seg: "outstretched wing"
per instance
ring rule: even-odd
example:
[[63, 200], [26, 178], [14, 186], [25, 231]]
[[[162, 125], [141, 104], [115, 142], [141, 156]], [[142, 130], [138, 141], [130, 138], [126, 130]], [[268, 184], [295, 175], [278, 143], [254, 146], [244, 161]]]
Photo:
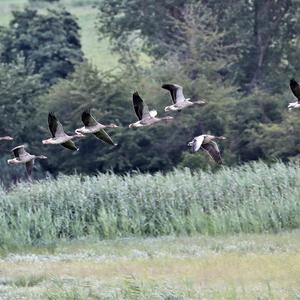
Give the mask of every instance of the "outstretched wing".
[[147, 106], [139, 95], [138, 92], [134, 92], [133, 95], [133, 104], [135, 112], [139, 120], [141, 120], [152, 116], [149, 114], [149, 110]]
[[210, 143], [204, 144], [203, 143], [202, 147], [212, 158], [216, 163], [221, 164], [223, 163], [220, 152], [219, 148], [216, 142], [212, 141]]
[[91, 127], [97, 125], [98, 123], [90, 113], [90, 112], [91, 111], [87, 110], [82, 113], [82, 120], [83, 124], [87, 127]]
[[26, 163], [26, 168], [27, 174], [29, 178], [31, 177], [34, 163], [34, 160], [31, 160]]
[[295, 79], [291, 79], [290, 82], [290, 87], [293, 93], [298, 100], [300, 100], [300, 87], [298, 83]]
[[93, 134], [97, 137], [97, 138], [108, 144], [112, 145], [116, 145], [115, 144], [111, 138], [106, 132], [105, 130], [101, 129], [101, 130]]
[[75, 151], [79, 150], [76, 146], [74, 142], [71, 140], [70, 140], [66, 142], [61, 144], [62, 146], [73, 151]]
[[166, 84], [162, 85], [162, 89], [163, 88], [170, 91], [170, 92], [172, 99], [173, 103], [175, 104], [179, 102], [185, 101], [185, 98], [183, 94], [183, 90], [182, 86], [175, 84]]
[[204, 140], [204, 136], [202, 134], [201, 136], [195, 137], [192, 142], [191, 141], [188, 145], [192, 147], [192, 152], [196, 152], [200, 150], [198, 149], [200, 149], [202, 145]]
[[65, 134], [62, 124], [60, 123], [54, 114], [55, 113], [50, 112], [48, 115], [48, 123], [49, 129], [51, 133], [53, 138], [58, 137], [64, 136]]
[[25, 149], [25, 145], [21, 145], [19, 146], [18, 146], [14, 148], [11, 150], [13, 153], [16, 159], [17, 158], [21, 158], [29, 154]]

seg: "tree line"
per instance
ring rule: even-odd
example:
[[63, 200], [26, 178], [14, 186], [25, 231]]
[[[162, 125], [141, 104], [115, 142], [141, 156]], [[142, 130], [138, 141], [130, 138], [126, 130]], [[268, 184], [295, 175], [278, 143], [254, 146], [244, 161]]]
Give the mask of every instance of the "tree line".
[[[260, 159], [271, 161], [277, 159], [298, 161], [300, 145], [299, 119], [296, 111], [289, 113], [286, 108], [288, 102], [293, 97], [288, 87], [290, 77], [300, 78], [297, 72], [300, 66], [299, 21], [300, 4], [297, 0], [267, 1], [175, 0], [166, 1], [134, 0], [102, 0], [98, 2], [97, 38], [110, 38], [112, 51], [119, 53], [119, 71], [104, 72], [86, 60], [81, 48], [80, 27], [75, 17], [65, 8], [52, 4], [47, 12], [38, 10], [29, 5], [23, 10], [13, 12], [10, 24], [0, 29], [0, 133], [13, 135], [18, 143], [29, 143], [32, 152], [41, 150], [50, 158], [40, 166], [42, 175], [46, 170], [49, 174], [81, 172], [88, 173], [111, 171], [122, 173], [134, 170], [145, 172], [167, 171], [176, 166], [195, 168], [216, 168], [204, 155], [191, 155], [185, 144], [194, 136], [205, 132], [228, 137], [223, 146], [225, 162], [229, 165]], [[115, 122], [123, 127], [110, 133], [119, 146], [109, 147], [92, 138], [82, 140], [79, 153], [71, 154], [58, 147], [42, 147], [40, 141], [48, 135], [47, 112], [53, 110], [62, 121], [66, 129], [72, 130], [80, 125], [80, 113], [89, 107], [100, 122]], [[161, 114], [171, 97], [159, 86], [169, 82], [183, 85], [186, 96], [195, 100], [199, 97], [207, 98], [208, 104], [200, 109], [183, 111], [175, 115], [177, 120], [170, 125], [135, 130], [128, 129], [127, 125], [135, 120], [131, 100], [133, 91], [137, 90], [150, 107], [156, 107]], [[1, 143], [0, 148], [3, 157], [1, 163], [5, 172], [1, 177], [3, 181], [20, 177], [19, 171], [8, 169], [4, 162], [8, 154], [7, 144]], [[143, 57], [147, 58], [148, 63], [143, 63]]]

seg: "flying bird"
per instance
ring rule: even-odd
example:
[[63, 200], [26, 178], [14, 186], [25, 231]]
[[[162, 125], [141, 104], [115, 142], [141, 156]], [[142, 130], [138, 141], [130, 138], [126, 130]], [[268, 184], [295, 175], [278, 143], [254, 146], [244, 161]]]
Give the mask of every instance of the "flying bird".
[[93, 134], [99, 139], [108, 144], [116, 146], [117, 144], [114, 143], [111, 138], [106, 132], [103, 128], [115, 128], [119, 127], [117, 125], [112, 123], [107, 125], [104, 125], [96, 121], [94, 117], [91, 114], [89, 110], [87, 110], [82, 113], [82, 118], [81, 118], [84, 125], [84, 127], [79, 128], [74, 131], [78, 134]]
[[4, 140], [8, 141], [12, 141], [13, 139], [13, 137], [7, 136], [2, 136], [4, 137], [0, 137], [0, 141]]
[[288, 108], [290, 110], [298, 108], [300, 108], [300, 87], [298, 83], [295, 79], [291, 79], [290, 82], [290, 88], [294, 95], [297, 99], [297, 101], [289, 103]]
[[21, 145], [16, 147], [11, 150], [13, 153], [15, 157], [16, 158], [10, 159], [7, 160], [7, 161], [9, 165], [24, 164], [25, 164], [28, 177], [31, 179], [32, 172], [34, 163], [36, 159], [47, 159], [47, 157], [43, 155], [33, 155], [29, 153], [25, 150], [25, 145]]
[[135, 128], [148, 126], [159, 122], [167, 122], [174, 119], [170, 116], [160, 117], [155, 117], [157, 116], [157, 112], [158, 111], [154, 110], [149, 111], [148, 106], [147, 106], [139, 95], [138, 92], [134, 92], [133, 95], [133, 104], [134, 110], [138, 118], [138, 121], [129, 125], [129, 128]]
[[194, 138], [191, 142], [188, 143], [188, 146], [192, 147], [192, 150], [194, 153], [199, 151], [201, 149], [207, 152], [209, 155], [216, 163], [221, 164], [223, 163], [222, 160], [219, 148], [215, 140], [225, 140], [226, 138], [222, 136], [216, 136], [203, 134]]
[[50, 112], [48, 115], [48, 124], [50, 132], [51, 132], [52, 138], [47, 139], [42, 141], [43, 144], [52, 144], [56, 145], [59, 144], [66, 148], [71, 150], [73, 151], [77, 151], [79, 150], [76, 146], [72, 139], [77, 138], [85, 137], [83, 134], [77, 133], [74, 135], [69, 135], [65, 133], [62, 125], [59, 121], [54, 114], [54, 113]]
[[205, 100], [190, 101], [190, 98], [185, 98], [184, 94], [183, 93], [183, 87], [177, 84], [166, 84], [162, 85], [162, 88], [167, 90], [170, 92], [173, 103], [173, 105], [167, 106], [165, 107], [165, 111], [179, 111], [187, 107], [189, 107], [195, 105], [202, 105], [207, 104]]

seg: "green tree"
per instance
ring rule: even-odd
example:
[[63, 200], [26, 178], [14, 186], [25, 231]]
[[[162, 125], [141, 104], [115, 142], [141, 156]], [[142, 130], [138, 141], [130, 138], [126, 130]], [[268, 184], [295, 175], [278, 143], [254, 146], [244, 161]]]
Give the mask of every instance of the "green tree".
[[41, 74], [41, 81], [47, 85], [55, 83], [59, 78], [66, 78], [68, 74], [74, 70], [74, 66], [83, 60], [83, 56], [79, 34], [79, 27], [74, 17], [67, 10], [47, 10], [46, 14], [40, 13], [36, 10], [26, 9], [23, 11], [14, 11], [12, 20], [8, 28], [0, 28], [0, 61], [7, 63], [15, 61], [19, 55], [24, 56], [26, 65], [35, 73]]
[[17, 142], [26, 142], [27, 133], [30, 132], [30, 125], [33, 118], [37, 112], [37, 98], [43, 91], [40, 81], [40, 75], [36, 74], [28, 75], [28, 70], [24, 62], [24, 58], [19, 58], [16, 63], [7, 64], [1, 63], [0, 66], [0, 113], [1, 117], [0, 122], [0, 128], [3, 134], [8, 134], [14, 136]]
[[288, 78], [295, 75], [299, 67], [299, 40], [298, 36], [299, 28], [299, 21], [300, 3], [295, 0], [288, 0], [278, 1], [268, 0], [264, 1], [256, 0], [252, 1], [234, 0], [225, 1], [215, 0], [210, 1], [205, 1], [206, 5], [211, 8], [218, 21], [220, 28], [223, 28], [226, 36], [225, 39], [239, 46], [232, 50], [238, 55], [239, 59], [236, 63], [232, 65], [230, 76], [247, 92], [258, 86], [273, 92], [281, 92], [285, 87]]
[[102, 35], [107, 36], [113, 41], [115, 48], [121, 51], [132, 49], [136, 45], [135, 41], [141, 38], [144, 44], [143, 51], [159, 56], [167, 52], [162, 45], [174, 45], [174, 35], [176, 35], [176, 31], [172, 23], [173, 18], [178, 19], [182, 19], [182, 9], [186, 3], [192, 2], [184, 0], [157, 1], [145, 0], [146, 1], [137, 0], [131, 1], [127, 0], [123, 1], [115, 0], [105, 0], [100, 2], [99, 7], [100, 12], [99, 17], [99, 30]]
[[28, 70], [24, 63], [24, 58], [18, 58], [16, 63], [6, 64], [0, 63], [0, 113], [1, 117], [0, 122], [0, 134], [14, 137], [14, 142], [3, 142], [0, 146], [1, 157], [0, 164], [3, 172], [0, 175], [1, 182], [8, 184], [12, 181], [15, 182], [25, 174], [24, 166], [13, 168], [7, 165], [6, 159], [11, 156], [10, 149], [17, 145], [24, 144], [28, 144], [31, 150], [41, 151], [40, 146], [33, 150], [32, 145], [32, 141], [38, 137], [39, 129], [35, 121], [39, 113], [38, 110], [38, 97], [44, 91], [40, 82], [40, 75], [36, 74], [32, 75], [28, 75]]

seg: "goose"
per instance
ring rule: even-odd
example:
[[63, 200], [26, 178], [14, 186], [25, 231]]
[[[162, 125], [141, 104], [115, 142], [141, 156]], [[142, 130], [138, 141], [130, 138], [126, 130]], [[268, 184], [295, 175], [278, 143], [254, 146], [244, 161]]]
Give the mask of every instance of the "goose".
[[74, 135], [67, 135], [64, 131], [62, 124], [59, 121], [54, 114], [54, 113], [50, 112], [48, 115], [48, 123], [49, 129], [53, 137], [42, 141], [43, 144], [55, 144], [55, 145], [59, 144], [66, 148], [71, 150], [73, 151], [77, 151], [79, 150], [76, 146], [72, 139], [77, 138], [85, 137], [83, 134], [77, 133]]
[[165, 107], [165, 111], [180, 111], [180, 110], [190, 106], [197, 105], [202, 105], [206, 104], [206, 100], [202, 100], [194, 101], [195, 102], [190, 101], [190, 98], [185, 98], [184, 94], [183, 93], [183, 87], [177, 84], [164, 84], [163, 83], [162, 88], [168, 90], [170, 93], [172, 98], [173, 104], [174, 105], [167, 106]]
[[298, 83], [295, 79], [291, 79], [290, 82], [290, 88], [292, 91], [294, 95], [297, 99], [297, 101], [289, 103], [288, 108], [290, 110], [298, 108], [300, 108], [300, 87]]
[[26, 165], [26, 169], [28, 177], [31, 178], [33, 166], [36, 159], [47, 159], [47, 157], [43, 155], [33, 155], [29, 153], [25, 150], [25, 145], [21, 145], [16, 147], [11, 150], [13, 153], [15, 157], [16, 158], [10, 159], [8, 159], [7, 162], [9, 165], [24, 164]]
[[148, 106], [147, 106], [139, 95], [138, 92], [134, 92], [133, 95], [133, 106], [136, 114], [139, 120], [137, 122], [129, 124], [129, 128], [135, 128], [147, 126], [160, 122], [167, 122], [174, 119], [174, 118], [170, 116], [160, 117], [160, 118], [155, 116], [157, 116], [157, 112], [158, 111], [154, 110], [149, 111]]
[[8, 141], [12, 141], [13, 139], [13, 137], [7, 136], [2, 136], [4, 137], [0, 137], [0, 141], [4, 140]]
[[117, 144], [114, 143], [111, 138], [106, 132], [103, 128], [115, 128], [119, 127], [117, 125], [112, 123], [107, 125], [104, 125], [96, 121], [94, 117], [91, 115], [90, 110], [87, 110], [82, 113], [82, 118], [81, 118], [84, 125], [84, 127], [79, 128], [75, 130], [75, 133], [80, 134], [93, 134], [99, 139], [108, 144], [116, 146]]
[[193, 138], [195, 139], [188, 143], [188, 146], [192, 147], [192, 150], [194, 153], [200, 150], [200, 149], [205, 150], [216, 163], [221, 164], [223, 163], [221, 157], [219, 148], [215, 140], [223, 140], [227, 139], [223, 136], [216, 136], [204, 134]]

